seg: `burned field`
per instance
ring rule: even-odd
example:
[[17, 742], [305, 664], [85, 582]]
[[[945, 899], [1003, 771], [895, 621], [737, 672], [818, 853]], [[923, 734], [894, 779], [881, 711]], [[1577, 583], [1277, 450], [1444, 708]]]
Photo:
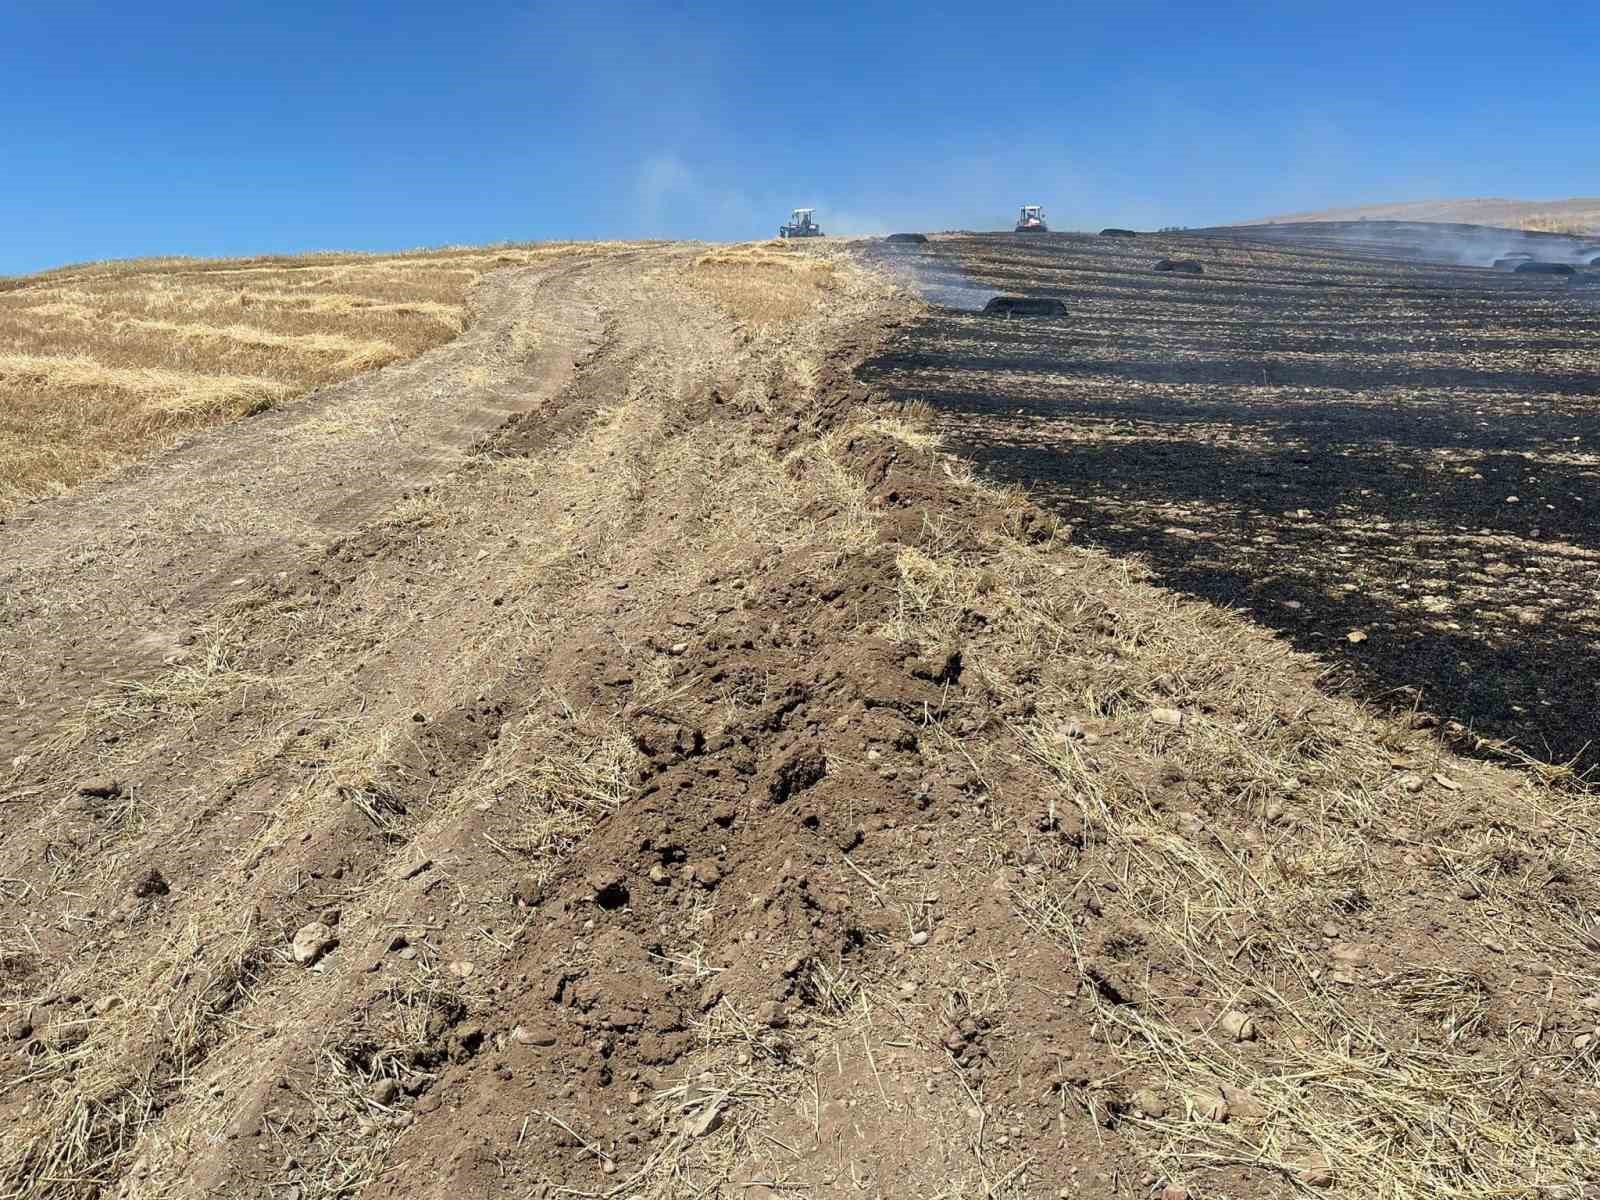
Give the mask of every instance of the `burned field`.
[[[968, 236], [936, 240], [915, 264], [933, 299], [1012, 293], [1064, 300], [1069, 316], [1052, 320], [1009, 320], [938, 306], [862, 370], [867, 380], [934, 407], [946, 436], [994, 479], [1025, 485], [1073, 524], [1078, 540], [1145, 560], [1165, 586], [1247, 612], [1330, 664], [1363, 696], [1446, 728], [1458, 745], [1595, 768], [1600, 556], [1600, 307], [1562, 279], [1361, 256], [1326, 236], [1299, 247], [1279, 227], [1266, 245], [1257, 231], [1139, 238]], [[1201, 278], [1154, 273], [1153, 263], [1167, 257], [1201, 261]]]

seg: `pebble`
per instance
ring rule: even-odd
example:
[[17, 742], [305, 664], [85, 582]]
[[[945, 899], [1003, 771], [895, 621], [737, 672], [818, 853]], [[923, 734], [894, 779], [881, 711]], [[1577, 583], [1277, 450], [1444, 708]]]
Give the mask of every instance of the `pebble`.
[[704, 860], [694, 865], [692, 869], [692, 876], [696, 884], [703, 888], [710, 889], [716, 887], [722, 878], [722, 871], [719, 865], [713, 860]]
[[106, 777], [86, 780], [80, 783], [78, 791], [81, 796], [89, 798], [108, 799], [118, 796], [122, 790], [122, 784], [113, 778]]
[[648, 872], [648, 877], [651, 883], [661, 887], [670, 883], [671, 876], [667, 869], [659, 862], [651, 866]]
[[1181, 1185], [1169, 1182], [1162, 1190], [1160, 1194], [1160, 1200], [1189, 1200], [1189, 1194], [1188, 1189]]
[[788, 1024], [788, 1016], [782, 1004], [776, 1001], [769, 1001], [761, 1006], [757, 1011], [757, 1019], [763, 1024], [771, 1028], [782, 1028]]
[[1222, 1014], [1218, 1024], [1223, 1032], [1235, 1041], [1241, 1042], [1254, 1040], [1258, 1034], [1253, 1021], [1249, 1016], [1236, 1010], [1230, 1010]]
[[319, 921], [306, 924], [297, 931], [292, 944], [292, 951], [295, 961], [302, 966], [311, 966], [338, 943], [332, 928]]
[[902, 998], [909, 999], [915, 996], [917, 989], [917, 985], [910, 980], [901, 982], [898, 988], [898, 993]]
[[458, 978], [463, 979], [469, 978], [475, 972], [475, 964], [469, 961], [459, 960], [448, 964], [447, 969], [448, 973]]
[[1461, 900], [1477, 900], [1484, 894], [1476, 881], [1468, 879], [1460, 881], [1455, 893]]
[[1146, 1116], [1155, 1119], [1159, 1119], [1166, 1116], [1168, 1111], [1168, 1103], [1153, 1089], [1146, 1088], [1135, 1092], [1132, 1097], [1132, 1102], [1139, 1111]]
[[928, 932], [924, 930], [913, 932], [909, 939], [909, 944], [914, 947], [920, 947], [927, 944], [930, 936]]
[[517, 1025], [512, 1032], [512, 1037], [514, 1041], [521, 1045], [540, 1047], [546, 1047], [555, 1046], [557, 1039], [554, 1031], [548, 1028], [539, 1026], [527, 1026]]
[[375, 1103], [385, 1106], [391, 1105], [397, 1097], [400, 1089], [397, 1081], [392, 1078], [383, 1078], [371, 1090], [370, 1097]]
[[1358, 630], [1353, 630], [1346, 634], [1346, 640], [1351, 644], [1361, 644], [1368, 640], [1368, 636], [1364, 631]]
[[518, 881], [514, 889], [513, 898], [516, 903], [524, 907], [534, 907], [542, 902], [544, 895], [543, 885], [538, 878], [532, 875], [524, 875]]
[[1418, 775], [1408, 773], [1400, 777], [1398, 782], [1403, 791], [1412, 794], [1420, 793], [1425, 785], [1423, 779]]
[[1180, 710], [1168, 707], [1159, 707], [1151, 710], [1150, 715], [1151, 720], [1158, 724], [1173, 727], [1180, 727], [1183, 722], [1183, 715]]

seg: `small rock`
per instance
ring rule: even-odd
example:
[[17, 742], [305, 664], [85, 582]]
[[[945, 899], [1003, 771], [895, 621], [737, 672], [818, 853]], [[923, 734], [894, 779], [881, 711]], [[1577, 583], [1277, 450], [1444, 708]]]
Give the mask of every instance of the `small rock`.
[[1264, 818], [1269, 823], [1278, 823], [1285, 817], [1286, 807], [1282, 802], [1274, 800], [1267, 804], [1264, 811]]
[[769, 1001], [761, 1006], [757, 1011], [756, 1017], [759, 1022], [771, 1028], [784, 1028], [788, 1023], [788, 1016], [782, 1004], [776, 1001]]
[[1153, 1089], [1145, 1088], [1134, 1093], [1131, 1099], [1134, 1105], [1142, 1114], [1153, 1119], [1159, 1119], [1165, 1117], [1168, 1111], [1168, 1103]]
[[120, 997], [115, 995], [107, 995], [94, 1004], [93, 1009], [96, 1015], [104, 1016], [120, 1006], [122, 1002]]
[[1410, 773], [1400, 776], [1398, 782], [1403, 791], [1412, 794], [1420, 793], [1424, 786], [1424, 780], [1418, 775]]
[[691, 873], [694, 882], [702, 888], [709, 889], [716, 887], [722, 878], [722, 871], [719, 865], [713, 860], [704, 860], [692, 866]]
[[1242, 1042], [1254, 1040], [1258, 1034], [1253, 1021], [1249, 1016], [1236, 1010], [1229, 1010], [1222, 1015], [1219, 1021], [1219, 1026], [1224, 1033], [1234, 1041]]
[[1469, 879], [1463, 879], [1457, 884], [1456, 895], [1462, 900], [1475, 900], [1482, 897], [1483, 891], [1476, 881]]
[[1180, 710], [1168, 707], [1159, 707], [1151, 709], [1150, 718], [1155, 723], [1171, 727], [1180, 727], [1183, 722], [1183, 715]]
[[1368, 640], [1368, 636], [1364, 631], [1358, 630], [1354, 630], [1346, 634], [1346, 640], [1351, 644], [1361, 644]]
[[1326, 1161], [1319, 1154], [1306, 1163], [1298, 1172], [1299, 1181], [1306, 1186], [1321, 1188], [1332, 1186], [1335, 1177]]
[[1163, 1188], [1160, 1194], [1160, 1200], [1189, 1200], [1189, 1192], [1187, 1188], [1175, 1183], [1168, 1183]]
[[651, 866], [648, 872], [648, 877], [651, 883], [660, 886], [665, 886], [671, 882], [670, 872], [660, 862]]
[[670, 645], [669, 652], [673, 655], [678, 656], [687, 652], [689, 645], [686, 641], [680, 641]]
[[446, 969], [448, 973], [457, 978], [467, 979], [475, 972], [475, 964], [469, 961], [459, 960], [448, 964]]
[[392, 1078], [385, 1078], [378, 1081], [369, 1094], [372, 1101], [383, 1106], [389, 1106], [394, 1102], [400, 1091], [398, 1082]]
[[627, 1101], [630, 1106], [638, 1107], [643, 1104], [645, 1097], [644, 1093], [638, 1089], [631, 1089], [627, 1095]]
[[714, 1132], [721, 1127], [723, 1119], [721, 1105], [714, 1103], [705, 1107], [698, 1112], [684, 1117], [681, 1124], [682, 1133], [688, 1138], [699, 1138]]
[[1572, 1042], [1573, 1049], [1579, 1051], [1585, 1051], [1595, 1040], [1595, 1035], [1591, 1033], [1584, 1033], [1575, 1037]]
[[544, 897], [544, 888], [542, 882], [536, 877], [530, 874], [520, 877], [515, 886], [513, 893], [513, 901], [522, 907], [535, 907], [541, 903]]
[[170, 890], [169, 884], [159, 870], [150, 868], [139, 875], [130, 886], [129, 892], [134, 898], [145, 899], [168, 894]]
[[302, 966], [312, 966], [338, 943], [332, 928], [319, 921], [306, 924], [297, 931], [292, 944], [292, 951], [295, 961]]
[[79, 795], [87, 798], [106, 799], [114, 798], [122, 793], [122, 784], [113, 778], [105, 777], [91, 779], [81, 782], [78, 789]]
[[911, 934], [909, 940], [909, 944], [914, 947], [921, 947], [928, 943], [930, 936], [926, 930], [919, 930]]
[[1220, 1089], [1231, 1119], [1246, 1124], [1258, 1124], [1266, 1119], [1267, 1110], [1249, 1091], [1228, 1085], [1222, 1085]]
[[512, 1039], [520, 1045], [539, 1047], [550, 1047], [556, 1045], [557, 1039], [554, 1031], [546, 1027], [536, 1025], [532, 1026], [517, 1025], [512, 1032]]

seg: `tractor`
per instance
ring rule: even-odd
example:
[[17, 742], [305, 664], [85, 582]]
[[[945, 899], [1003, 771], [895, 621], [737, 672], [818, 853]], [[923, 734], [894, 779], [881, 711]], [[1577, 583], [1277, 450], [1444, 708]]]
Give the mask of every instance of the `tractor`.
[[1014, 231], [1018, 233], [1049, 232], [1042, 207], [1038, 205], [1023, 205], [1020, 209], [1019, 216]]
[[778, 236], [785, 239], [793, 238], [824, 237], [823, 231], [813, 220], [814, 208], [796, 208], [792, 213], [788, 223], [779, 227]]

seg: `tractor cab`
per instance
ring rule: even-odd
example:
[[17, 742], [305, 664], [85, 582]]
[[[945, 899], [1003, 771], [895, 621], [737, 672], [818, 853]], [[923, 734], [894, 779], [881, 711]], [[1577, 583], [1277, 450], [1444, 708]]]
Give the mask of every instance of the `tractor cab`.
[[1020, 209], [1019, 216], [1014, 231], [1019, 233], [1028, 232], [1048, 232], [1042, 207], [1038, 205], [1023, 205]]
[[820, 227], [815, 223], [813, 215], [815, 210], [811, 208], [796, 208], [792, 213], [789, 222], [779, 228], [778, 236], [782, 238], [824, 237]]

